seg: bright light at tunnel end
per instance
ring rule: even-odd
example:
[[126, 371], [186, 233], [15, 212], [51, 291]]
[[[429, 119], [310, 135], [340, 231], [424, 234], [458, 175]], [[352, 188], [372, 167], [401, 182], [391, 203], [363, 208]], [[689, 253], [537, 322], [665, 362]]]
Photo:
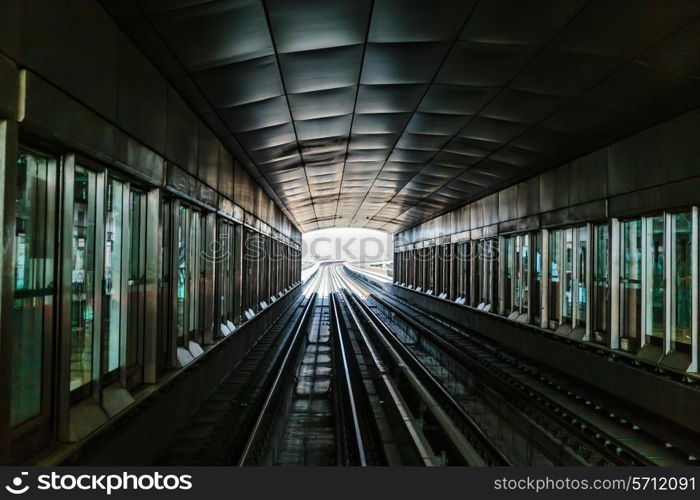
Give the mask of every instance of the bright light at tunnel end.
[[333, 228], [318, 230], [302, 234], [302, 258], [306, 261], [383, 261], [392, 259], [393, 249], [393, 236], [389, 233], [373, 230], [358, 228]]

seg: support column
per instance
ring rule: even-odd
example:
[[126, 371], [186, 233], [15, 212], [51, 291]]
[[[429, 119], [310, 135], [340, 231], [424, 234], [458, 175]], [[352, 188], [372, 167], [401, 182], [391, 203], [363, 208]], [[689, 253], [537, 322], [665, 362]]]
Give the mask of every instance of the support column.
[[620, 273], [621, 257], [620, 224], [619, 219], [615, 218], [611, 219], [610, 232], [610, 274], [609, 278], [610, 282], [610, 306], [609, 347], [613, 349], [619, 349], [620, 345]]
[[0, 331], [0, 464], [8, 464], [10, 460], [10, 422], [11, 400], [11, 344], [13, 330], [10, 325], [14, 288], [14, 277], [16, 206], [15, 202], [16, 196], [17, 123], [13, 120], [1, 120], [0, 125], [0, 192], [4, 196], [3, 201], [0, 205], [0, 227], [2, 227], [2, 244], [0, 248], [0, 260], [2, 264], [2, 271], [0, 275], [0, 289], [2, 300], [2, 306], [0, 312], [0, 323], [2, 327]]

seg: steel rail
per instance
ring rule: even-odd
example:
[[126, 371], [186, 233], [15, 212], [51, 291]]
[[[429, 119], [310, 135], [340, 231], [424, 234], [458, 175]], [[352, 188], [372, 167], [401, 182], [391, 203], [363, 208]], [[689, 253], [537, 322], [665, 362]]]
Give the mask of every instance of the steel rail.
[[338, 349], [340, 356], [340, 363], [342, 366], [342, 373], [340, 378], [343, 383], [347, 397], [346, 403], [350, 411], [352, 423], [352, 431], [359, 464], [363, 467], [367, 466], [367, 461], [365, 451], [364, 439], [360, 425], [360, 419], [358, 413], [358, 405], [356, 402], [352, 381], [350, 375], [350, 368], [348, 360], [348, 355], [345, 348], [346, 335], [340, 321], [338, 300], [334, 292], [331, 295], [331, 308], [333, 319], [333, 323], [337, 338]]
[[479, 426], [461, 407], [456, 401], [401, 342], [384, 322], [359, 298], [357, 293], [347, 286], [350, 296], [377, 333], [377, 337], [385, 346], [399, 368], [424, 402], [465, 463], [472, 466], [497, 465], [512, 465], [510, 461], [493, 443], [484, 433]]
[[[547, 404], [532, 405], [541, 409], [552, 420], [592, 448], [609, 462], [619, 465], [634, 465], [651, 466], [655, 463], [617, 440], [581, 417], [576, 417], [573, 422], [565, 420], [563, 416], [568, 415], [566, 409], [546, 396], [541, 395], [541, 399]], [[410, 316], [406, 312], [381, 297], [389, 295], [384, 291], [378, 292], [379, 288], [370, 284], [356, 285], [365, 289], [371, 297], [384, 307], [395, 314], [437, 345], [451, 356], [461, 362], [473, 367], [478, 366], [485, 370], [484, 361], [476, 358], [466, 347], [459, 347]], [[489, 370], [501, 373], [498, 377], [504, 383], [508, 380], [511, 391], [518, 391], [518, 381], [495, 367], [491, 366]], [[463, 337], [464, 342], [477, 342], [473, 337]], [[528, 402], [539, 399], [527, 397]], [[453, 335], [460, 335], [456, 330]], [[485, 349], [489, 346], [480, 346]], [[613, 449], [609, 446], [614, 443]], [[375, 291], [370, 291], [370, 287]]]
[[[404, 399], [394, 381], [390, 375], [390, 371], [375, 348], [366, 330], [354, 309], [348, 305], [348, 310], [355, 326], [360, 334], [359, 340], [363, 343], [379, 375], [378, 380], [382, 385], [396, 410], [406, 432], [421, 463], [425, 466], [436, 466], [440, 465], [436, 458], [432, 448], [427, 439], [417, 425]], [[349, 298], [347, 291], [339, 287], [340, 291], [349, 303]], [[335, 272], [336, 279], [341, 283], [346, 280]]]
[[[307, 326], [308, 319], [315, 305], [317, 294], [315, 289], [309, 298], [303, 313], [296, 327], [288, 348], [281, 362], [267, 395], [243, 450], [239, 458], [237, 465], [244, 466], [249, 459], [254, 449], [256, 443], [263, 428], [263, 424], [268, 417], [268, 413], [272, 411], [273, 404], [277, 397], [283, 386], [283, 381], [289, 370], [293, 368], [293, 359], [300, 340]], [[316, 281], [316, 288], [317, 290], [321, 280]]]

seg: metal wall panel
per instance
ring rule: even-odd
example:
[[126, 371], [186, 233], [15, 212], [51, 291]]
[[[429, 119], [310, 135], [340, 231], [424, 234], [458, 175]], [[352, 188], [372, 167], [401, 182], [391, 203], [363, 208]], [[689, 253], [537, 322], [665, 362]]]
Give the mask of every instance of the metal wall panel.
[[211, 207], [217, 207], [218, 203], [218, 197], [217, 193], [214, 189], [203, 182], [197, 180], [197, 187], [198, 191], [197, 196], [198, 199], [207, 205]]
[[217, 185], [220, 193], [232, 200], [234, 199], [234, 161], [232, 156], [221, 143], [219, 146], [219, 172]]
[[120, 130], [115, 130], [115, 162], [119, 167], [147, 180], [152, 183], [159, 185], [165, 184], [165, 161], [161, 156], [138, 141], [134, 139]]
[[[103, 159], [111, 160], [114, 156], [114, 127], [88, 108], [78, 103], [42, 79], [27, 70], [26, 75], [26, 94], [25, 119], [22, 123], [22, 128], [39, 134], [46, 139], [50, 139], [56, 141], [60, 144]], [[61, 113], [56, 113], [57, 109], [61, 109]]]
[[[210, 129], [200, 126], [191, 105], [203, 112], [200, 100], [187, 103], [165, 80], [162, 75], [143, 54], [141, 50], [158, 59], [166, 47], [153, 39], [138, 49], [130, 40], [135, 33], [143, 33], [144, 23], [133, 22], [132, 30], [121, 31], [113, 19], [133, 20], [136, 12], [133, 4], [119, 3], [107, 12], [96, 2], [80, 2], [80, 16], [72, 0], [7, 0], [0, 3], [0, 18], [3, 22], [0, 38], [0, 51], [16, 59], [16, 63], [44, 79], [43, 85], [34, 79], [28, 82], [29, 119], [22, 125], [22, 132], [34, 133], [59, 145], [116, 165], [151, 182], [163, 182], [164, 163], [169, 161], [218, 189], [221, 146]], [[8, 71], [10, 66], [0, 54], [0, 115], [8, 115], [17, 103], [17, 78]], [[234, 198], [233, 177], [233, 173], [222, 182], [224, 195]], [[233, 160], [227, 151], [223, 162], [232, 168]], [[191, 196], [202, 197], [201, 189], [192, 189]], [[253, 203], [246, 203], [248, 209], [254, 209]], [[165, 71], [169, 77], [178, 73]], [[216, 122], [220, 133], [222, 123]], [[239, 153], [246, 154], [237, 146]]]
[[482, 200], [478, 200], [470, 204], [470, 222], [473, 229], [479, 228], [483, 226], [483, 205]]
[[80, 2], [80, 15], [76, 15], [75, 4], [72, 0], [24, 0], [22, 30], [21, 63], [28, 67], [112, 121], [116, 118], [117, 73], [116, 69], [117, 53], [117, 27], [97, 2]]
[[[444, 235], [475, 228], [472, 237], [479, 237], [491, 233], [484, 229], [496, 216], [501, 220], [501, 231], [521, 231], [604, 220], [613, 217], [629, 217], [667, 209], [682, 208], [699, 202], [700, 174], [700, 111], [693, 111], [670, 121], [526, 180], [518, 184], [399, 233], [403, 245], [426, 239], [428, 232], [442, 231]], [[515, 225], [503, 224], [508, 216], [516, 219]], [[491, 201], [496, 195], [499, 199], [496, 207]], [[450, 214], [457, 214], [458, 220], [450, 219]], [[513, 202], [512, 189], [517, 193]], [[515, 217], [512, 211], [515, 206]]]
[[497, 193], [498, 199], [498, 219], [502, 222], [517, 218], [517, 185], [505, 189]]
[[589, 202], [569, 207], [568, 222], [572, 224], [581, 223], [589, 221], [603, 220], [607, 219], [607, 202], [604, 198]]
[[568, 164], [546, 172], [540, 175], [540, 209], [542, 212], [559, 209], [568, 206], [569, 168]]
[[166, 154], [167, 83], [163, 78], [124, 34], [119, 33], [118, 38], [118, 97], [117, 124], [129, 133], [157, 152], [162, 155]]
[[651, 129], [630, 137], [608, 147], [608, 179], [610, 196], [650, 187], [659, 184], [660, 178], [660, 153], [657, 129]]
[[174, 164], [168, 162], [167, 169], [167, 185], [188, 196], [198, 197], [197, 187], [195, 178]]
[[643, 190], [636, 191], [615, 196], [609, 198], [609, 213], [610, 217], [628, 217], [646, 213], [662, 209], [661, 196], [660, 188], [654, 187]]
[[234, 202], [238, 204], [247, 211], [254, 211], [254, 184], [252, 179], [247, 171], [240, 163], [236, 162], [234, 170], [234, 189], [235, 191]]
[[14, 59], [18, 58], [20, 49], [22, 8], [24, 0], [3, 0], [0, 4], [0, 17], [3, 21], [3, 27], [0, 31], [0, 51]]
[[569, 173], [569, 183], [567, 188], [569, 192], [569, 204], [573, 205], [607, 197], [607, 149], [603, 149], [587, 155], [572, 162]]
[[540, 184], [539, 177], [535, 177], [522, 182], [517, 185], [517, 213], [518, 217], [526, 217], [540, 212]]
[[659, 137], [659, 155], [662, 160], [660, 172], [660, 182], [665, 183], [700, 175], [700, 109], [699, 109], [658, 127]]
[[517, 221], [517, 227], [518, 231], [523, 231], [536, 230], [540, 228], [540, 219], [539, 215], [535, 215], [527, 217], [519, 218]]
[[193, 175], [197, 175], [197, 119], [195, 115], [182, 98], [172, 87], [168, 87], [167, 124], [166, 157]]
[[18, 93], [18, 73], [15, 63], [0, 54], [0, 117], [9, 118], [15, 118], [17, 115]]
[[485, 225], [496, 224], [498, 221], [498, 193], [495, 193], [482, 199], [483, 205], [483, 224]]
[[197, 146], [198, 156], [198, 177], [207, 184], [212, 187], [216, 187], [218, 183], [219, 157], [220, 143], [213, 133], [201, 120], [197, 120], [198, 140]]
[[[694, 178], [662, 185], [660, 188], [660, 202], [663, 207], [668, 209], [686, 207], [694, 204], [698, 204], [698, 200], [700, 191], [700, 177], [694, 177]], [[700, 164], [696, 164], [698, 169], [700, 170]]]
[[565, 225], [569, 219], [569, 207], [566, 207], [555, 210], [545, 212], [540, 215], [541, 223], [543, 228], [555, 227], [558, 226]]

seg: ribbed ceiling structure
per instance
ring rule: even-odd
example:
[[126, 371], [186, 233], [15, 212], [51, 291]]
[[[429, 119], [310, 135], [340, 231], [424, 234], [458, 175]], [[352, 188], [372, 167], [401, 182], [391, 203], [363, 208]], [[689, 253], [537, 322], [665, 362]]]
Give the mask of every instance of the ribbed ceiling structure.
[[101, 0], [103, 6], [260, 182], [272, 189], [302, 230], [354, 226], [397, 231], [700, 105], [700, 3], [696, 0], [478, 0]]

